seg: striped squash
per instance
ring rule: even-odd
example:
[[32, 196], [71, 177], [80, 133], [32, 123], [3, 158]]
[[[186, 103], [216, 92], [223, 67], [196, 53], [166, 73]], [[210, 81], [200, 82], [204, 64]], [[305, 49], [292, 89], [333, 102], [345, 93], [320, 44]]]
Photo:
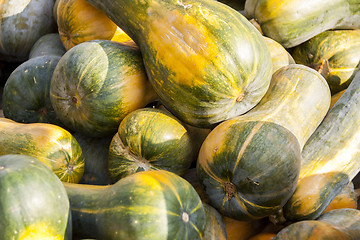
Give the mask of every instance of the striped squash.
[[185, 123], [196, 126], [206, 128], [243, 113], [255, 106], [265, 94], [271, 80], [272, 66], [269, 51], [263, 38], [253, 25], [242, 15], [235, 10], [217, 1], [199, 0], [104, 0], [86, 0], [91, 4], [102, 10], [136, 42], [140, 48], [150, 81], [163, 104], [177, 117]]

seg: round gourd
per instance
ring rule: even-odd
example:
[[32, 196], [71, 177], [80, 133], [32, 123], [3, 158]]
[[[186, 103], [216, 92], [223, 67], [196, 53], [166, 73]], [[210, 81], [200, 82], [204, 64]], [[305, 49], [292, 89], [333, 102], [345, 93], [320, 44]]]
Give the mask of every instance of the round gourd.
[[124, 177], [137, 172], [143, 171], [163, 169], [181, 175], [189, 168], [194, 159], [194, 148], [189, 133], [179, 120], [169, 113], [160, 109], [148, 108], [142, 108], [129, 113], [121, 122], [119, 126], [118, 131], [112, 139], [109, 149], [109, 172], [114, 182]]
[[51, 169], [59, 178], [61, 181], [78, 183], [83, 175], [84, 169], [84, 160], [80, 146], [74, 137], [66, 130], [56, 125], [45, 123], [31, 123], [27, 124], [15, 122], [9, 119], [4, 118], [0, 118], [0, 155], [13, 154], [22, 154], [32, 156], [38, 159]]
[[30, 156], [17, 154], [0, 156], [0, 159], [0, 224], [0, 239], [61, 239], [70, 240], [72, 235], [72, 225], [69, 199], [63, 185], [55, 174], [45, 165], [37, 159]]
[[226, 240], [227, 238], [226, 228], [224, 220], [221, 214], [214, 208], [210, 205], [206, 203], [203, 203], [204, 211], [205, 209], [206, 222], [205, 226], [204, 237], [203, 239], [210, 240]]
[[46, 123], [61, 124], [51, 104], [50, 97], [50, 85], [52, 76], [55, 68], [60, 59], [60, 56], [53, 56], [47, 55], [29, 59], [20, 65], [11, 73], [4, 86], [2, 97], [2, 105], [4, 116], [17, 122], [28, 123], [32, 123], [41, 122]]
[[37, 40], [32, 47], [29, 54], [29, 58], [32, 58], [40, 56], [49, 55], [53, 55], [61, 57], [66, 51], [66, 50], [63, 45], [59, 35], [58, 33], [51, 33], [44, 35]]
[[61, 40], [66, 50], [67, 50], [83, 42], [100, 39], [108, 40], [125, 41], [131, 40], [126, 33], [107, 17], [103, 11], [94, 7], [85, 0], [58, 0], [56, 11], [58, 30]]
[[117, 42], [106, 40], [95, 40], [79, 44], [67, 51], [60, 60], [54, 71], [51, 81], [50, 92], [50, 99], [55, 112], [63, 124], [70, 129], [92, 137], [103, 137], [115, 134], [122, 119], [129, 113], [144, 106], [157, 98], [147, 77], [140, 52], [137, 48], [131, 47]]
[[104, 186], [100, 186], [81, 184], [64, 184], [70, 201], [73, 224], [74, 234], [81, 238], [90, 238], [111, 240], [120, 239], [135, 240], [139, 239], [156, 240], [181, 239], [189, 239], [194, 240], [203, 239], [206, 220], [204, 208], [199, 197], [196, 192], [190, 184], [182, 178], [175, 174], [164, 170], [156, 171], [145, 171], [130, 175], [120, 180], [112, 185]]
[[52, 10], [54, 5], [54, 1], [44, 0], [2, 0], [0, 7], [0, 60], [22, 62], [28, 59], [30, 50], [34, 43], [42, 36], [48, 33], [55, 32], [56, 30], [56, 24], [53, 18]]
[[199, 0], [170, 0], [166, 1], [158, 0], [135, 1], [131, 0], [88, 0], [89, 3], [102, 10], [137, 43], [142, 53], [149, 78], [162, 103], [177, 117], [183, 122], [194, 126], [207, 128], [246, 112], [257, 104], [265, 94], [271, 80], [272, 68], [270, 53], [262, 36], [252, 24], [239, 12], [217, 1]]

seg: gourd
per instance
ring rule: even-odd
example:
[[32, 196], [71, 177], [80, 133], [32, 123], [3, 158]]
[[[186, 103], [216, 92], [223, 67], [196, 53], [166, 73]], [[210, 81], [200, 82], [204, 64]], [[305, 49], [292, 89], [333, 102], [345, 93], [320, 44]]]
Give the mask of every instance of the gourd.
[[259, 24], [265, 36], [272, 38], [286, 48], [294, 47], [329, 29], [355, 29], [359, 28], [360, 13], [360, 9], [357, 1], [343, 0], [339, 0], [335, 1], [331, 0], [316, 0], [312, 1], [292, 0], [281, 1], [273, 0], [247, 0], [244, 8], [245, 16], [249, 19], [255, 19]]
[[273, 76], [269, 90], [257, 106], [245, 114], [223, 122], [214, 128], [209, 134], [201, 147], [197, 164], [197, 171], [200, 182], [212, 206], [219, 210], [223, 215], [241, 220], [259, 219], [275, 213], [284, 206], [293, 193], [295, 189], [300, 169], [301, 155], [301, 150], [307, 139], [320, 123], [327, 112], [330, 102], [330, 92], [325, 80], [321, 75], [311, 68], [302, 65], [292, 64], [279, 69]]
[[357, 209], [358, 204], [357, 203], [357, 198], [353, 182], [349, 182], [349, 184], [344, 188], [342, 190], [330, 203], [323, 212], [323, 213], [328, 212], [335, 209], [348, 208], [352, 208]]
[[121, 122], [117, 132], [112, 139], [109, 149], [109, 170], [112, 180], [116, 181], [124, 177], [137, 172], [143, 171], [163, 169], [181, 175], [189, 168], [194, 159], [194, 153], [195, 151], [190, 134], [182, 123], [171, 114], [163, 110], [152, 108], [142, 108], [129, 113]]
[[60, 59], [60, 56], [45, 55], [34, 58], [32, 58], [19, 65], [11, 74], [5, 83], [2, 95], [2, 105], [4, 116], [17, 122], [26, 123], [37, 123], [35, 122], [50, 123], [60, 125], [62, 125], [56, 114], [52, 106], [50, 99], [50, 88], [51, 80], [54, 70]]
[[293, 49], [292, 54], [293, 57], [297, 63], [306, 65], [313, 68], [321, 73], [328, 82], [332, 95], [345, 89], [346, 89], [359, 69], [360, 57], [360, 29], [354, 30], [330, 30], [320, 33], [309, 40], [301, 44]]
[[68, 182], [72, 182], [76, 183], [80, 181], [84, 171], [84, 161], [81, 148], [75, 138], [66, 130], [56, 125], [45, 123], [32, 123], [26, 124], [22, 123], [18, 123], [9, 119], [4, 118], [0, 118], [0, 155], [13, 154], [22, 154], [35, 157], [51, 169], [61, 181]]
[[264, 36], [265, 41], [268, 48], [269, 48], [270, 54], [272, 61], [272, 65], [273, 73], [274, 73], [280, 68], [284, 66], [286, 66], [290, 64], [295, 64], [295, 61], [290, 53], [280, 44], [274, 40], [268, 37]]
[[338, 209], [325, 213], [316, 220], [307, 220], [299, 221], [289, 225], [280, 231], [274, 239], [275, 240], [289, 239], [300, 240], [336, 239], [349, 240], [354, 240], [360, 238], [360, 211], [356, 209], [346, 208]]
[[1, 2], [0, 11], [0, 60], [14, 62], [22, 62], [28, 59], [30, 50], [34, 43], [42, 36], [48, 33], [56, 32], [56, 24], [53, 18], [52, 11], [54, 3], [53, 1], [43, 0], [5, 0]]
[[211, 240], [226, 240], [227, 238], [226, 226], [223, 218], [221, 214], [214, 208], [210, 205], [206, 203], [203, 203], [204, 211], [205, 209], [206, 221], [204, 233], [204, 238], [202, 239]]
[[51, 80], [50, 91], [50, 100], [56, 114], [63, 124], [68, 128], [91, 137], [100, 137], [113, 136], [116, 132], [121, 120], [129, 113], [144, 106], [158, 98], [148, 80], [142, 60], [141, 54], [138, 48], [133, 47], [109, 40], [94, 40], [79, 44], [67, 51], [60, 60], [55, 69]]
[[199, 127], [209, 128], [225, 120], [246, 112], [257, 104], [264, 95], [270, 83], [272, 71], [272, 66], [269, 51], [262, 36], [256, 29], [245, 17], [235, 10], [217, 1], [199, 0], [170, 0], [164, 1], [156, 0], [152, 1], [146, 0], [118, 0], [114, 1], [86, 0], [91, 4], [101, 10], [131, 37], [140, 48], [149, 79], [164, 106], [184, 123]]
[[50, 33], [44, 35], [37, 40], [32, 47], [29, 54], [29, 58], [34, 58], [40, 56], [49, 55], [53, 55], [61, 57], [66, 51], [66, 50], [63, 45], [59, 35], [58, 33]]
[[196, 192], [190, 184], [176, 174], [163, 170], [156, 171], [145, 171], [136, 173], [123, 178], [114, 184], [106, 186], [64, 183], [70, 202], [74, 234], [80, 238], [86, 238], [105, 239], [109, 240], [116, 239], [126, 239], [130, 240], [135, 239], [161, 240], [170, 239], [203, 239], [206, 220], [204, 208], [199, 197]]
[[58, 0], [56, 11], [58, 30], [61, 40], [66, 50], [68, 50], [76, 45], [86, 41], [102, 39], [105, 40], [114, 40], [115, 34], [117, 40], [126, 41], [131, 40], [129, 36], [112, 21], [107, 17], [103, 11], [94, 7], [85, 0]]
[[0, 156], [0, 212], [1, 216], [0, 221], [0, 239], [66, 239], [70, 240], [72, 235], [72, 227], [70, 205], [68, 197], [64, 187], [57, 176], [44, 164], [34, 157], [21, 154], [10, 154]]
[[359, 128], [360, 120], [360, 114], [358, 110], [360, 98], [360, 73], [357, 73], [347, 89], [329, 111], [322, 122], [310, 137], [303, 148], [302, 155], [302, 160], [298, 183], [295, 192], [284, 207], [284, 214], [287, 219], [294, 221], [312, 219], [317, 219], [327, 206], [353, 178], [357, 175], [360, 170], [360, 164], [358, 160], [360, 144], [358, 140], [360, 136]]

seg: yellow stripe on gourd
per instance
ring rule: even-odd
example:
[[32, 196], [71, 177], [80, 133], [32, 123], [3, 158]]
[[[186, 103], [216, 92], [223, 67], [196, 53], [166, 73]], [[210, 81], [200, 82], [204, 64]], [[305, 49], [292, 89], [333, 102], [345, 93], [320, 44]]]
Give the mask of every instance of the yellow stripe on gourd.
[[29, 226], [20, 234], [19, 239], [20, 240], [60, 240], [64, 239], [61, 235], [54, 233], [54, 230], [45, 223], [37, 223], [39, 224], [34, 224]]

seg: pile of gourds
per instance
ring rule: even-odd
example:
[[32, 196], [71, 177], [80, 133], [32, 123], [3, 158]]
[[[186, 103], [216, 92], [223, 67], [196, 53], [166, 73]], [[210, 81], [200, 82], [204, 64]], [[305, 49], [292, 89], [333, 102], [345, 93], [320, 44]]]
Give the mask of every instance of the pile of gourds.
[[360, 93], [360, 1], [248, 0], [244, 1], [188, 0], [4, 0], [0, 6], [0, 67], [16, 63], [7, 75], [0, 75], [4, 80], [1, 102], [3, 114], [0, 123], [0, 239], [140, 239], [206, 239], [360, 239], [360, 212], [357, 208], [356, 180], [360, 169]]

